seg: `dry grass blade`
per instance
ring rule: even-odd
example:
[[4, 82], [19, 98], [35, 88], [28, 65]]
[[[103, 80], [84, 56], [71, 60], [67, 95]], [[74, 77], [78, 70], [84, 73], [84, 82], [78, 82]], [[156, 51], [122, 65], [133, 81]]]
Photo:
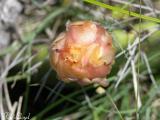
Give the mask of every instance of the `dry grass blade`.
[[37, 70], [36, 69], [42, 65], [42, 62], [39, 62], [37, 63], [27, 70], [27, 73], [31, 73], [29, 72], [35, 73], [33, 72]]
[[[149, 3], [150, 5], [149, 6], [144, 6], [144, 5], [134, 4], [134, 3], [130, 3], [131, 2], [123, 1], [123, 0], [112, 0], [113, 2], [120, 3], [120, 4], [125, 4], [130, 6], [132, 6], [136, 8], [140, 8], [145, 10], [149, 10], [150, 11], [153, 12], [153, 5], [151, 5], [151, 0], [150, 3]], [[160, 11], [155, 9], [155, 12], [160, 12]], [[146, 0], [143, 0], [143, 1], [146, 1]], [[148, 0], [147, 0], [148, 1]]]
[[5, 81], [3, 85], [4, 85], [4, 92], [5, 98], [7, 105], [7, 106], [9, 110], [10, 111], [11, 111], [13, 106], [12, 105], [9, 94], [7, 84]]
[[2, 97], [3, 99], [2, 95], [3, 97], [2, 92], [2, 79], [0, 79], [0, 118], [1, 120], [5, 120], [4, 110], [3, 105], [3, 100]]
[[141, 38], [139, 42], [139, 37], [138, 39], [136, 38], [135, 42], [129, 47], [127, 47], [127, 49], [123, 51], [122, 51], [116, 55], [116, 58], [118, 58], [122, 55], [124, 54], [135, 46], [136, 46], [140, 43], [138, 42], [142, 43], [143, 42], [154, 33], [158, 30], [154, 30], [150, 32]]
[[[127, 69], [128, 69], [129, 63], [131, 62], [132, 58], [132, 56], [130, 56], [127, 60], [126, 64], [125, 65], [122, 70], [118, 73], [118, 78], [120, 79], [118, 79], [116, 84], [115, 87], [116, 89], [120, 83], [123, 79]], [[137, 37], [132, 45], [128, 46], [127, 49], [117, 54], [116, 57], [117, 58], [124, 54], [126, 55], [126, 52], [131, 50], [131, 48], [133, 53], [134, 51], [133, 55], [134, 54], [136, 50], [139, 43], [139, 37]], [[157, 30], [155, 30], [151, 32], [146, 35], [140, 39], [140, 42], [142, 42], [156, 31]]]
[[[8, 65], [6, 65], [6, 67], [4, 71], [1, 75], [0, 77], [3, 79], [4, 78], [7, 76], [9, 70], [15, 66], [28, 58], [29, 57], [22, 57], [21, 59], [21, 57], [23, 54], [26, 48], [25, 46], [21, 51], [20, 49], [20, 51], [16, 56], [14, 60]], [[8, 54], [8, 56], [9, 56], [9, 55]]]
[[19, 118], [21, 114], [21, 110], [23, 98], [21, 95], [18, 102], [16, 117], [17, 119], [18, 120], [18, 118]]
[[142, 56], [142, 58], [143, 58], [146, 65], [149, 76], [152, 82], [155, 86], [157, 89], [158, 87], [158, 86], [152, 72], [150, 65], [148, 61], [148, 59], [145, 53], [143, 52], [141, 52]]
[[[127, 69], [128, 69], [129, 66], [132, 59], [132, 56], [130, 56], [127, 61], [121, 72], [118, 73], [118, 78], [120, 79], [118, 79], [116, 84], [115, 87], [116, 88], [117, 88], [119, 84], [123, 79]], [[135, 46], [132, 50], [132, 52], [134, 55], [137, 48], [137, 46]], [[139, 38], [137, 37], [135, 41], [135, 42], [138, 41]], [[128, 47], [129, 51], [131, 48], [129, 45]], [[134, 43], [133, 42], [133, 44], [134, 44]]]
[[134, 87], [135, 97], [137, 102], [137, 106], [139, 110], [142, 104], [140, 99], [140, 95], [138, 86], [138, 82], [136, 69], [135, 65], [136, 61], [136, 56], [134, 59], [135, 53], [134, 51], [129, 51], [130, 56], [132, 57], [131, 62], [132, 73], [133, 79], [133, 83]]
[[143, 1], [147, 6], [151, 8], [151, 11], [153, 11], [155, 17], [156, 15], [157, 17], [156, 12], [160, 12], [159, 11], [155, 9], [151, 0], [143, 0]]
[[9, 115], [7, 119], [12, 120], [16, 119], [15, 116], [15, 114], [17, 106], [17, 102], [15, 102], [12, 107], [12, 108], [9, 113]]

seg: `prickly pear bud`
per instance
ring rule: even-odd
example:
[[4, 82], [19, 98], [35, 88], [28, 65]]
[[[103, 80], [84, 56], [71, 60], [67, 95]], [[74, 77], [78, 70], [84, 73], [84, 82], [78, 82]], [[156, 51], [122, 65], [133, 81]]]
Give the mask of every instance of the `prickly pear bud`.
[[70, 82], [74, 81], [77, 82], [82, 85], [87, 85], [93, 83], [97, 83], [103, 86], [107, 86], [106, 75], [109, 74], [114, 60], [114, 50], [112, 46], [112, 39], [108, 32], [101, 26], [97, 23], [90, 21], [79, 21], [77, 22], [69, 23], [66, 28], [66, 32], [61, 33], [53, 42], [51, 46], [50, 53], [50, 61], [53, 68], [57, 73], [60, 79], [66, 82]]

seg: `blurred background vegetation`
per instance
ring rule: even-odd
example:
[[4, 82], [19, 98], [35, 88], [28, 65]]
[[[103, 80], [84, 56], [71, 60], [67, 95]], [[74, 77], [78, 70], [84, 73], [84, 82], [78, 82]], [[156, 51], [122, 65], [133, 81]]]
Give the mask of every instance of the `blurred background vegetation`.
[[[1, 0], [0, 3], [0, 108], [1, 120], [5, 120], [5, 117], [10, 116], [12, 120], [17, 116], [28, 117], [33, 120], [133, 120], [137, 119], [142, 120], [160, 120], [160, 45], [160, 27], [158, 22], [156, 22], [131, 16], [120, 12], [120, 11], [107, 9], [79, 0]], [[49, 61], [49, 46], [54, 39], [60, 32], [65, 31], [66, 22], [79, 20], [92, 20], [98, 22], [106, 28], [110, 32], [113, 37], [114, 46], [116, 53], [115, 63], [112, 69], [111, 74], [107, 77], [109, 84], [107, 88], [103, 88], [97, 85], [83, 86], [83, 87], [74, 83], [66, 84], [59, 80], [56, 74], [51, 68]], [[111, 6], [125, 10], [134, 12], [140, 15], [144, 15], [159, 19], [160, 17], [160, 0], [96, 0]]]

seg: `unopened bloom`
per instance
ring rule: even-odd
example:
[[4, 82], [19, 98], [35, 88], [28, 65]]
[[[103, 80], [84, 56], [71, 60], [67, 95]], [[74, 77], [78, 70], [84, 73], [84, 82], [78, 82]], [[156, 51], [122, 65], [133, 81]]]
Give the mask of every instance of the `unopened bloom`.
[[74, 81], [79, 83], [83, 85], [85, 85], [93, 83], [97, 83], [103, 86], [107, 86], [106, 75], [109, 74], [114, 60], [114, 50], [112, 44], [112, 38], [106, 30], [101, 26], [97, 23], [90, 21], [79, 21], [77, 22], [69, 23], [66, 28], [66, 32], [61, 33], [53, 42], [51, 46], [50, 55], [50, 61], [53, 68], [57, 73], [60, 79], [66, 82], [69, 82]]

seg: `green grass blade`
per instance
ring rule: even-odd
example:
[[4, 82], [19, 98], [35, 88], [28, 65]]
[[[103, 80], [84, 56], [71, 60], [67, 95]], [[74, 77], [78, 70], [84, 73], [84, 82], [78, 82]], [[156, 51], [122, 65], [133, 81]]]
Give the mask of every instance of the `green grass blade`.
[[122, 9], [118, 7], [113, 6], [100, 2], [93, 0], [82, 0], [85, 2], [95, 5], [108, 9], [112, 10], [113, 11], [117, 11], [125, 14], [128, 15], [143, 19], [153, 21], [159, 23], [160, 23], [160, 19], [156, 18], [143, 15], [137, 13]]

